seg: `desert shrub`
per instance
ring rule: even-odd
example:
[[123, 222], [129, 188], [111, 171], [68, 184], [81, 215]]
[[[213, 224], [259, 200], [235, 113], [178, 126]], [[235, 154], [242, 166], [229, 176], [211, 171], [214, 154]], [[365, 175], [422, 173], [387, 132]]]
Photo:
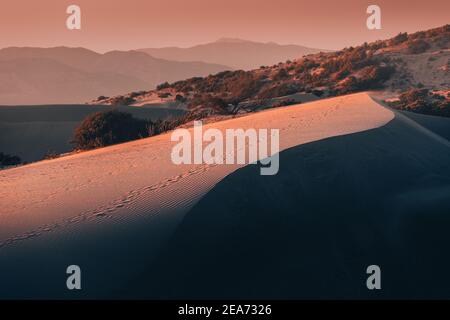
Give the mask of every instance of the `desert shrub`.
[[446, 34], [441, 34], [437, 36], [434, 40], [434, 42], [438, 48], [442, 49], [446, 49], [449, 47], [450, 39], [449, 40], [450, 36], [448, 31]]
[[212, 113], [217, 114], [227, 114], [229, 113], [228, 108], [228, 103], [224, 100], [218, 97], [214, 97], [210, 95], [206, 94], [207, 95], [201, 95], [194, 97], [195, 98], [189, 102], [188, 108], [192, 109], [201, 107], [201, 109], [208, 110], [212, 111]]
[[48, 151], [44, 156], [43, 160], [48, 160], [55, 159], [60, 157], [60, 154], [54, 151]]
[[427, 89], [412, 89], [410, 90], [405, 92], [400, 95], [399, 98], [400, 102], [405, 105], [410, 105], [418, 102], [423, 103], [425, 103], [429, 95], [429, 90]]
[[187, 93], [191, 91], [201, 91], [201, 87], [204, 82], [205, 79], [200, 77], [194, 77], [189, 79], [175, 82], [174, 84], [170, 85], [170, 87], [175, 89], [175, 90], [180, 92]]
[[112, 110], [108, 111], [98, 112], [86, 117], [79, 126], [75, 129], [72, 143], [74, 144], [77, 149], [86, 150], [97, 148], [133, 140], [148, 136], [148, 122], [144, 120], [133, 118], [132, 114]]
[[118, 96], [111, 99], [111, 104], [114, 105], [120, 105], [127, 106], [137, 101], [133, 98], [128, 96]]
[[408, 40], [408, 35], [405, 31], [405, 33], [399, 33], [398, 35], [391, 39], [389, 45], [396, 46], [394, 45], [398, 45]]
[[163, 120], [158, 120], [154, 122], [149, 121], [148, 128], [148, 135], [151, 136], [157, 135], [174, 129], [182, 125], [195, 120], [200, 120], [208, 116], [210, 114], [204, 110], [199, 111], [194, 111], [187, 113], [183, 116], [171, 119]]
[[224, 79], [232, 77], [234, 73], [233, 72], [233, 71], [226, 70], [228, 71], [223, 71], [218, 73], [214, 76], [215, 78]]
[[386, 47], [387, 44], [383, 41], [378, 40], [378, 41], [369, 44], [369, 48], [374, 51], [381, 49]]
[[282, 68], [274, 75], [273, 80], [276, 81], [283, 80], [287, 78], [289, 77], [287, 76], [289, 76], [287, 71], [285, 70], [287, 69]]
[[332, 81], [336, 81], [341, 80], [348, 76], [351, 73], [347, 70], [342, 70], [335, 72], [329, 76]]
[[175, 98], [175, 100], [182, 103], [186, 102], [187, 99], [182, 95], [178, 94], [177, 94]]
[[22, 161], [21, 161], [20, 157], [16, 156], [9, 155], [2, 152], [0, 152], [0, 167], [3, 167], [17, 165], [21, 164]]
[[159, 93], [158, 96], [160, 98], [167, 98], [171, 96], [172, 95], [168, 92], [162, 92], [164, 93]]
[[338, 55], [332, 58], [327, 59], [321, 63], [322, 73], [321, 71], [320, 78], [341, 79], [349, 75], [354, 72], [366, 67], [376, 64], [372, 56], [372, 53], [367, 53], [369, 47], [363, 46], [355, 48], [349, 48], [344, 50]]
[[276, 108], [277, 107], [282, 107], [296, 104], [300, 104], [300, 102], [296, 102], [296, 100], [292, 99], [284, 99], [279, 101], [278, 101], [273, 104], [272, 107]]
[[131, 93], [128, 95], [132, 98], [135, 98], [140, 96], [146, 93], [144, 92], [146, 91], [136, 91]]
[[323, 96], [324, 92], [323, 90], [313, 89], [312, 92], [315, 96], [319, 97]]
[[255, 79], [250, 72], [244, 72], [236, 75], [236, 77], [232, 79], [228, 82], [226, 86], [231, 95], [235, 101], [242, 101], [256, 95], [264, 84], [264, 82], [258, 79]]
[[299, 87], [297, 84], [293, 83], [282, 83], [282, 84], [267, 88], [263, 90], [258, 94], [258, 98], [261, 99], [268, 99], [285, 96], [293, 94], [299, 92]]
[[260, 109], [263, 107], [271, 106], [271, 101], [266, 99], [255, 99], [253, 100], [248, 102], [243, 105], [240, 106], [240, 108], [236, 108], [235, 113], [236, 113], [241, 110], [246, 110], [244, 111], [251, 112]]
[[382, 67], [378, 66], [371, 66], [364, 69], [363, 70], [361, 77], [358, 81], [358, 89], [363, 90], [374, 89], [380, 87], [384, 82], [388, 80], [395, 71], [395, 67], [387, 66]]
[[319, 66], [320, 65], [316, 62], [308, 59], [305, 59], [298, 63], [295, 69], [295, 71], [297, 74], [301, 74]]
[[358, 80], [353, 76], [349, 76], [347, 77], [339, 83], [339, 93], [344, 93], [342, 94], [354, 92], [358, 90], [359, 86]]
[[343, 80], [339, 82], [337, 88], [340, 93], [349, 93], [363, 90], [376, 89], [382, 87], [386, 81], [390, 79], [392, 75], [395, 71], [395, 68], [391, 66], [380, 66], [372, 65], [364, 68], [357, 72], [360, 74], [357, 76], [351, 75], [347, 77]]
[[408, 53], [413, 54], [418, 54], [422, 53], [426, 51], [430, 48], [430, 46], [428, 42], [422, 39], [415, 39], [417, 40], [412, 40], [407, 42]]
[[398, 102], [391, 103], [391, 106], [398, 109], [403, 110], [419, 113], [432, 115], [450, 117], [450, 98], [439, 94], [433, 94], [430, 90], [426, 89], [412, 89], [401, 94]]

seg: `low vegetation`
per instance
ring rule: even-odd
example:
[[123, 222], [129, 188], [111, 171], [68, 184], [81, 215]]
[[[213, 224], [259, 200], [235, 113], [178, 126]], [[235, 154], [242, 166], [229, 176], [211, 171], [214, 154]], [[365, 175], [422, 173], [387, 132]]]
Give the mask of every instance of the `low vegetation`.
[[293, 99], [284, 99], [279, 101], [278, 101], [273, 104], [272, 107], [276, 108], [279, 107], [289, 106], [291, 105], [300, 104], [300, 103]]
[[435, 92], [428, 89], [412, 89], [405, 92], [400, 95], [398, 100], [388, 102], [390, 106], [397, 109], [430, 115], [442, 116], [446, 117], [450, 117], [450, 92]]
[[172, 119], [154, 121], [134, 118], [131, 114], [114, 110], [109, 111], [98, 112], [88, 116], [82, 122], [75, 130], [72, 142], [77, 150], [89, 150], [125, 142], [157, 135], [173, 129], [188, 122], [206, 117], [207, 115], [203, 111], [197, 112], [191, 112], [181, 117]]
[[98, 112], [93, 114], [84, 119], [80, 125], [75, 130], [73, 139], [73, 143], [77, 149], [84, 150], [92, 149], [96, 148], [124, 142], [144, 137], [147, 135], [147, 123], [145, 120], [135, 119], [131, 114], [112, 110], [114, 111]]
[[0, 152], [0, 168], [1, 168], [9, 166], [13, 166], [21, 164], [22, 162], [20, 158], [21, 157], [5, 154], [2, 152]]

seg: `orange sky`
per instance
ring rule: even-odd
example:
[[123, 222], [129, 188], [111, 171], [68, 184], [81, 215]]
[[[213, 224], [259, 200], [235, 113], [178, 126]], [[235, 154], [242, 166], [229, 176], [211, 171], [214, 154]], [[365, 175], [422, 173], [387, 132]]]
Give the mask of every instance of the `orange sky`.
[[[115, 49], [123, 50], [145, 47], [178, 46], [187, 46], [214, 41], [222, 37], [234, 37], [258, 41], [273, 41], [284, 44], [291, 43], [326, 49], [336, 49], [378, 39], [388, 38], [402, 31], [417, 31], [450, 23], [450, 1], [446, 0], [415, 1], [411, 0], [376, 0], [372, 1], [358, 0], [223, 0], [50, 0], [2, 0], [0, 7], [0, 47], [15, 46], [81, 46], [102, 52]], [[82, 10], [82, 31], [70, 31], [66, 29], [65, 22], [67, 17], [66, 9], [69, 4], [78, 4]], [[382, 30], [370, 31], [366, 28], [366, 9], [369, 4], [378, 4], [382, 10]]]

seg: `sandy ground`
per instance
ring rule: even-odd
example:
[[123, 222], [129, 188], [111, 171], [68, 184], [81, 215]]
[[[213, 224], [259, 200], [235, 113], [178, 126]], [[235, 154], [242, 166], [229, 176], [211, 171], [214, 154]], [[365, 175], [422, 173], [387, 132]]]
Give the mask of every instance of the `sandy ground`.
[[[42, 106], [0, 106], [0, 151], [8, 154], [20, 156], [23, 161], [30, 162], [42, 160], [48, 154], [61, 154], [71, 151], [73, 147], [70, 142], [73, 136], [74, 130], [84, 118], [90, 114], [101, 111], [110, 110], [112, 106], [74, 105], [44, 105]], [[119, 110], [129, 112], [137, 117], [146, 119], [150, 118], [153, 120], [179, 116], [184, 112], [180, 110], [172, 110], [161, 107], [156, 108], [148, 107], [120, 107]]]
[[[1, 189], [0, 240], [0, 274], [3, 285], [0, 296], [13, 297], [75, 297], [69, 291], [64, 290], [65, 268], [70, 264], [79, 264], [88, 276], [90, 285], [82, 293], [82, 297], [104, 297], [121, 288], [145, 271], [148, 265], [167, 243], [186, 213], [223, 178], [242, 167], [242, 165], [189, 165], [175, 166], [170, 159], [171, 146], [170, 133], [159, 136], [52, 160], [44, 161], [0, 172]], [[394, 118], [394, 113], [376, 104], [366, 93], [362, 93], [299, 105], [265, 111], [247, 116], [207, 125], [222, 130], [229, 128], [280, 128], [280, 149], [284, 150], [303, 144], [327, 138], [359, 132], [383, 126]]]

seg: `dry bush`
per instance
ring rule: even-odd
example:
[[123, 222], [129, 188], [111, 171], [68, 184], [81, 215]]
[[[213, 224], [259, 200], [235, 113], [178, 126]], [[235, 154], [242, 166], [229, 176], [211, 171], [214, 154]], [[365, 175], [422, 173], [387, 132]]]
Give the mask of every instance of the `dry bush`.
[[137, 139], [148, 136], [148, 122], [144, 120], [133, 118], [132, 114], [112, 110], [110, 111], [98, 112], [88, 116], [82, 122], [75, 130], [72, 143], [75, 145], [76, 149], [85, 150], [93, 149]]
[[407, 49], [408, 53], [413, 54], [419, 54], [427, 51], [430, 47], [429, 43], [426, 41], [422, 39], [415, 39], [417, 40], [412, 40], [407, 42]]

